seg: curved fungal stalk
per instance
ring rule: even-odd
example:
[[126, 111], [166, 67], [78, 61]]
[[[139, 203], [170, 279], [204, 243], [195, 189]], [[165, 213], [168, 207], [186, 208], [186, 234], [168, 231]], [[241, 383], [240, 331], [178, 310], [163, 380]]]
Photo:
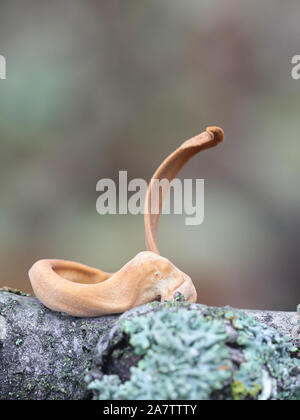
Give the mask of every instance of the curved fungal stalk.
[[[55, 311], [65, 312], [70, 315], [80, 317], [90, 317], [123, 312], [135, 306], [141, 305], [158, 299], [162, 301], [174, 299], [178, 292], [182, 294], [188, 302], [195, 302], [197, 297], [196, 291], [191, 278], [176, 267], [167, 259], [159, 255], [156, 242], [159, 214], [155, 214], [151, 214], [151, 202], [153, 190], [153, 180], [167, 178], [170, 182], [190, 158], [200, 151], [214, 146], [223, 140], [223, 130], [217, 127], [209, 127], [205, 132], [185, 142], [163, 162], [152, 177], [147, 193], [145, 205], [145, 227], [147, 251], [140, 252], [116, 273], [109, 273], [74, 262], [61, 260], [41, 260], [36, 262], [29, 271], [29, 277], [34, 291], [39, 300], [47, 307]], [[166, 192], [159, 197], [159, 213], [161, 212], [162, 205]]]
[[[193, 156], [201, 151], [215, 146], [224, 140], [224, 133], [222, 129], [218, 127], [207, 127], [206, 131], [186, 141], [177, 149], [164, 160], [154, 174], [151, 180], [147, 191], [145, 203], [144, 217], [146, 244], [147, 249], [158, 254], [157, 239], [158, 223], [164, 199], [168, 191], [167, 189], [162, 190], [160, 189], [158, 194], [153, 194], [155, 187], [155, 180], [167, 179], [170, 183], [182, 168]], [[159, 211], [155, 213], [151, 209], [158, 209]], [[154, 200], [159, 200], [158, 204]]]

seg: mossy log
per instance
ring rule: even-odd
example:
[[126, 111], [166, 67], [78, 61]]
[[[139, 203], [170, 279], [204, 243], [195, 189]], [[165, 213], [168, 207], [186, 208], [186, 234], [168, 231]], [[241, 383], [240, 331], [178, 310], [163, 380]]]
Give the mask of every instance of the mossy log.
[[[5, 291], [0, 291], [0, 399], [84, 399], [95, 398], [138, 399], [137, 389], [139, 377], [146, 378], [151, 374], [152, 363], [165, 366], [150, 390], [144, 383], [143, 395], [150, 398], [197, 399], [232, 399], [276, 399], [278, 392], [278, 399], [298, 395], [299, 380], [298, 361], [298, 343], [299, 329], [297, 313], [258, 311], [244, 311], [243, 315], [232, 308], [210, 308], [203, 305], [191, 305], [181, 302], [159, 304], [155, 302], [132, 310], [120, 316], [107, 316], [96, 318], [76, 318], [50, 311], [35, 299]], [[260, 349], [269, 346], [271, 350], [255, 368], [263, 367], [263, 376], [255, 381], [246, 379], [248, 366], [245, 356], [246, 351], [257, 358], [256, 348], [246, 342], [249, 334], [256, 340]], [[157, 388], [166, 376], [175, 382], [182, 379], [191, 387], [185, 388], [185, 393], [166, 393]], [[200, 377], [205, 379], [199, 384], [196, 377], [190, 380], [189, 366], [193, 371], [204, 368]], [[278, 358], [288, 367], [283, 376], [281, 370], [271, 371]], [[155, 324], [166, 333], [156, 335]], [[170, 334], [165, 343], [159, 343], [159, 336], [165, 337]], [[263, 338], [261, 330], [269, 342], [258, 344]], [[173, 339], [179, 341], [178, 348], [171, 343]], [[182, 344], [189, 340], [186, 353]], [[253, 315], [255, 321], [249, 321], [247, 314]], [[167, 360], [174, 360], [174, 364], [163, 361], [167, 354]], [[287, 334], [291, 336], [291, 340], [280, 338]], [[184, 358], [184, 364], [179, 364], [180, 358]], [[207, 372], [207, 379], [203, 372]]]

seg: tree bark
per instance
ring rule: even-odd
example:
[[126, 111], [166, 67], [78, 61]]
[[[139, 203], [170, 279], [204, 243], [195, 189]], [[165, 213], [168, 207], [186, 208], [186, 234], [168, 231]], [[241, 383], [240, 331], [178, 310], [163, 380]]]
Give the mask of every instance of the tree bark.
[[86, 386], [84, 382], [84, 376], [87, 369], [91, 366], [93, 350], [102, 334], [114, 325], [118, 316], [107, 316], [99, 318], [75, 318], [59, 313], [50, 311], [33, 298], [20, 296], [6, 292], [0, 292], [0, 399], [83, 399], [86, 395]]
[[[95, 351], [100, 338], [108, 337], [111, 330], [116, 326], [119, 316], [105, 316], [97, 318], [75, 318], [64, 314], [51, 311], [44, 307], [37, 299], [23, 296], [0, 290], [0, 399], [66, 399], [84, 399], [88, 397], [87, 385], [84, 380], [85, 375], [94, 363]], [[290, 334], [295, 341], [299, 336], [298, 316], [296, 312], [244, 311], [255, 317], [259, 322], [276, 329], [283, 334]], [[129, 318], [140, 313], [146, 313], [153, 310], [151, 304], [129, 311]], [[195, 304], [193, 307], [201, 311], [205, 306]], [[122, 319], [126, 318], [128, 314], [123, 314]]]

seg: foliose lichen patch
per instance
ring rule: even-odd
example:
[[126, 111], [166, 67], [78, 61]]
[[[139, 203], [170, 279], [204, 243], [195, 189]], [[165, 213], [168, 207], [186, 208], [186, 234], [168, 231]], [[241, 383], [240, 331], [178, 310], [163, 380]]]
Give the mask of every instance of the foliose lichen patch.
[[[121, 327], [123, 337], [127, 337], [132, 350], [139, 358], [137, 365], [130, 368], [130, 378], [125, 380], [117, 375], [108, 373], [89, 383], [88, 388], [93, 391], [94, 399], [196, 399], [200, 400], [217, 398], [241, 400], [256, 399], [262, 400], [275, 399], [300, 399], [300, 361], [297, 357], [299, 351], [288, 337], [280, 335], [275, 329], [265, 326], [241, 311], [234, 311], [229, 308], [207, 308], [200, 311], [181, 303], [175, 302], [175, 304], [157, 305], [153, 312], [124, 321]], [[128, 348], [126, 352], [128, 358]]]

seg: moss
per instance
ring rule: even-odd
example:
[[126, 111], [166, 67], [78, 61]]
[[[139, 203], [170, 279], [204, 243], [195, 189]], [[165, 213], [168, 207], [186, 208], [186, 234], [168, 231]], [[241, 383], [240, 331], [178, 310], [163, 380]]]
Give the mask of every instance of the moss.
[[[139, 358], [137, 365], [130, 368], [130, 376], [128, 380], [107, 372], [102, 377], [89, 383], [89, 389], [93, 391], [95, 399], [196, 399], [200, 400], [217, 398], [238, 400], [251, 399], [300, 399], [300, 362], [295, 356], [295, 347], [288, 337], [280, 335], [276, 330], [258, 322], [241, 311], [236, 311], [229, 308], [214, 308], [202, 307], [201, 312], [192, 306], [185, 307], [184, 302], [179, 302], [156, 305], [153, 312], [126, 321], [121, 325], [122, 335], [128, 337], [131, 348]], [[123, 353], [116, 350], [119, 338], [114, 338], [112, 357], [117, 354], [119, 359]], [[236, 357], [237, 351], [239, 356], [237, 361]]]

